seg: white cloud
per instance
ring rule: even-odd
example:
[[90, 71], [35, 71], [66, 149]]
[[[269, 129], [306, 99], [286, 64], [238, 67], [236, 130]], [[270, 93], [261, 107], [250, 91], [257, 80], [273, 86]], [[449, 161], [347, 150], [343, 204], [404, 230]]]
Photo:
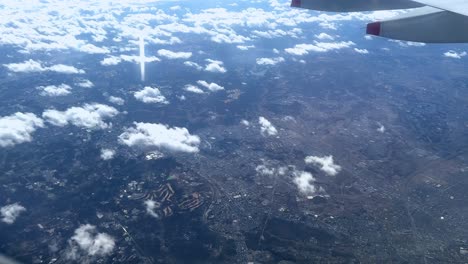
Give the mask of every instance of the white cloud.
[[159, 89], [155, 87], [151, 87], [147, 86], [141, 90], [134, 93], [134, 97], [138, 100], [144, 103], [156, 103], [167, 104], [169, 103], [166, 98], [162, 95]]
[[200, 94], [204, 93], [204, 91], [198, 87], [194, 85], [187, 85], [184, 87], [184, 91], [185, 90], [189, 92]]
[[107, 57], [103, 59], [100, 63], [101, 65], [106, 66], [116, 65], [120, 63], [123, 60], [120, 57], [112, 56], [108, 57]]
[[286, 60], [282, 57], [279, 57], [275, 58], [258, 58], [256, 59], [256, 63], [259, 65], [275, 65], [281, 62], [283, 62]]
[[131, 147], [138, 147], [146, 149], [162, 148], [172, 151], [187, 152], [191, 153], [199, 151], [198, 147], [200, 143], [200, 138], [195, 135], [191, 135], [186, 128], [175, 127], [171, 128], [168, 125], [159, 124], [134, 122], [135, 127], [128, 128], [118, 137], [121, 143]]
[[30, 59], [26, 61], [21, 63], [16, 63], [4, 64], [4, 66], [8, 68], [8, 70], [15, 72], [42, 72], [47, 70], [41, 65], [41, 63]]
[[244, 119], [242, 121], [241, 119], [241, 124], [246, 125], [244, 126], [249, 126], [250, 124], [250, 122]]
[[92, 44], [85, 44], [78, 49], [82, 52], [84, 52], [90, 54], [105, 54], [110, 53], [109, 49], [105, 47], [98, 47]]
[[444, 53], [444, 56], [449, 58], [460, 59], [468, 54], [466, 53], [468, 52], [463, 51], [458, 53], [452, 50], [449, 51]]
[[90, 88], [94, 87], [94, 85], [90, 80], [84, 79], [76, 83], [75, 84], [75, 85], [83, 88]]
[[165, 57], [169, 59], [187, 59], [191, 57], [193, 53], [189, 52], [174, 52], [169, 50], [163, 49], [161, 49], [157, 52], [159, 56]]
[[23, 212], [26, 211], [26, 208], [22, 206], [18, 203], [14, 203], [14, 204], [7, 205], [0, 208], [0, 214], [2, 217], [2, 221], [5, 223], [9, 224], [13, 224], [18, 216]]
[[315, 41], [314, 44], [298, 44], [293, 48], [286, 48], [285, 51], [286, 52], [290, 54], [299, 56], [308, 54], [310, 51], [317, 52], [327, 52], [332, 50], [336, 50], [346, 48], [348, 48], [354, 45], [355, 45], [355, 43], [351, 41], [343, 42], [345, 41], [339, 42], [319, 42]]
[[158, 219], [161, 217], [155, 212], [155, 208], [156, 209], [160, 206], [158, 202], [151, 200], [147, 200], [143, 202], [146, 208], [146, 212], [150, 215]]
[[41, 90], [40, 95], [45, 96], [52, 96], [50, 97], [62, 96], [67, 95], [71, 93], [72, 87], [66, 84], [61, 84], [57, 86], [56, 85], [42, 86], [37, 87], [36, 89]]
[[74, 234], [68, 242], [70, 247], [66, 257], [76, 260], [81, 257], [83, 254], [89, 256], [102, 256], [109, 255], [113, 251], [115, 246], [115, 242], [114, 238], [109, 235], [105, 233], [98, 233], [95, 226], [88, 224], [81, 226], [75, 230]]
[[28, 142], [32, 141], [32, 134], [37, 128], [44, 127], [43, 119], [38, 118], [35, 114], [29, 113], [24, 113], [18, 112], [10, 116], [0, 117], [0, 147], [9, 147], [19, 143]]
[[325, 172], [326, 174], [330, 176], [334, 176], [340, 172], [342, 167], [336, 164], [335, 164], [333, 160], [333, 156], [328, 156], [321, 157], [315, 156], [308, 156], [305, 158], [305, 162], [309, 164], [313, 164], [319, 166], [321, 170]]
[[367, 54], [370, 52], [366, 49], [364, 49], [354, 48], [354, 51], [360, 54]]
[[221, 61], [208, 59], [206, 60], [208, 63], [205, 68], [205, 71], [217, 73], [224, 73], [227, 71], [223, 66], [223, 62]]
[[108, 101], [117, 105], [123, 105], [125, 102], [126, 101], [122, 98], [114, 96], [109, 96], [108, 99]]
[[64, 111], [60, 111], [53, 109], [46, 110], [41, 116], [48, 122], [53, 125], [62, 127], [71, 124], [79, 127], [91, 129], [103, 129], [107, 128], [111, 126], [111, 124], [105, 123], [103, 119], [111, 118], [115, 116], [119, 113], [115, 108], [102, 104], [93, 103], [91, 104], [85, 104], [81, 107], [72, 107]]
[[294, 178], [293, 180], [297, 187], [301, 193], [308, 196], [313, 197], [325, 194], [325, 190], [321, 187], [317, 187], [314, 185], [316, 181], [316, 180], [311, 173], [303, 171], [295, 171], [294, 174]]
[[84, 74], [85, 72], [84, 70], [75, 68], [76, 67], [62, 64], [56, 64], [58, 65], [53, 65], [49, 67], [46, 68], [46, 70], [55, 72], [59, 73], [70, 74]]
[[259, 122], [261, 130], [262, 135], [266, 135], [273, 136], [278, 134], [278, 132], [276, 128], [272, 125], [270, 121], [265, 118], [261, 116], [259, 118]]
[[185, 61], [184, 64], [185, 65], [191, 67], [192, 67], [198, 70], [202, 70], [204, 68], [198, 64], [194, 62], [189, 61]]
[[224, 87], [221, 86], [215, 83], [209, 83], [203, 80], [198, 80], [197, 83], [198, 84], [206, 88], [212, 92], [221, 91], [219, 90], [224, 90]]
[[106, 160], [114, 159], [112, 158], [114, 157], [116, 153], [115, 150], [111, 149], [101, 149], [101, 153], [100, 155], [101, 159]]
[[320, 33], [320, 34], [314, 36], [318, 39], [323, 40], [334, 40], [334, 38], [328, 34], [324, 33]]
[[255, 47], [254, 45], [237, 45], [236, 47], [241, 50], [248, 50], [252, 48], [256, 48]]

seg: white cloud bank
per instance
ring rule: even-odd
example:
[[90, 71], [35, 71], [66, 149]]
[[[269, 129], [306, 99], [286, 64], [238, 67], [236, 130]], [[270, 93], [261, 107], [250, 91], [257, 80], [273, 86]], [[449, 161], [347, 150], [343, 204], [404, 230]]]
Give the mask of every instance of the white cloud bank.
[[333, 156], [329, 156], [320, 157], [316, 156], [308, 156], [305, 158], [305, 162], [309, 164], [313, 164], [317, 166], [328, 175], [330, 176], [334, 176], [340, 172], [342, 167], [334, 163]]
[[208, 63], [205, 68], [205, 71], [216, 73], [225, 73], [228, 71], [223, 67], [223, 63], [222, 61], [207, 59], [206, 60]]
[[146, 149], [162, 148], [171, 151], [194, 153], [199, 151], [200, 138], [195, 135], [191, 135], [186, 128], [175, 127], [171, 128], [168, 125], [159, 124], [134, 122], [135, 127], [128, 128], [118, 137], [121, 143], [131, 147], [138, 147]]
[[24, 113], [18, 112], [10, 116], [0, 117], [0, 147], [9, 147], [19, 143], [28, 142], [32, 141], [32, 133], [38, 128], [45, 127], [42, 119], [31, 113]]
[[293, 47], [295, 48], [286, 48], [285, 51], [286, 52], [292, 55], [300, 56], [308, 54], [312, 51], [313, 52], [328, 52], [328, 51], [341, 49], [348, 48], [354, 45], [355, 45], [355, 43], [351, 41], [333, 42], [319, 42], [315, 41], [314, 44], [298, 44]]
[[141, 90], [134, 93], [134, 97], [138, 100], [144, 103], [154, 103], [169, 104], [169, 103], [165, 97], [163, 96], [158, 88], [146, 86]]
[[71, 124], [79, 127], [91, 129], [103, 129], [107, 128], [111, 126], [111, 124], [105, 123], [103, 119], [111, 118], [115, 116], [119, 113], [116, 109], [110, 106], [96, 103], [90, 104], [85, 104], [81, 107], [72, 107], [64, 111], [60, 111], [53, 109], [46, 110], [41, 116], [48, 122], [53, 125], [62, 127]]
[[26, 208], [22, 206], [18, 203], [14, 203], [14, 204], [7, 205], [0, 208], [0, 214], [3, 218], [1, 220], [5, 223], [9, 224], [13, 224], [17, 218], [22, 212], [26, 211]]
[[193, 53], [189, 52], [174, 52], [169, 50], [163, 49], [161, 49], [157, 52], [159, 56], [165, 57], [169, 59], [187, 59], [191, 57]]
[[215, 83], [209, 83], [203, 80], [199, 80], [198, 79], [197, 84], [208, 89], [209, 91], [214, 92], [222, 90], [225, 88]]
[[114, 249], [115, 245], [115, 241], [113, 237], [105, 233], [98, 233], [95, 226], [88, 224], [82, 225], [76, 229], [74, 235], [68, 240], [69, 246], [69, 252], [67, 252], [67, 256], [69, 259], [78, 260], [82, 255], [93, 256], [102, 256], [109, 255]]
[[62, 64], [53, 65], [49, 67], [45, 67], [39, 62], [30, 59], [21, 63], [17, 63], [3, 64], [9, 70], [13, 72], [21, 72], [25, 73], [50, 71], [59, 73], [70, 74], [84, 74], [85, 72], [84, 70], [78, 69], [73, 66], [66, 65]]
[[72, 87], [66, 84], [61, 84], [57, 86], [56, 85], [40, 86], [35, 89], [41, 90], [40, 95], [43, 96], [48, 96], [52, 97], [63, 96], [67, 95], [71, 93]]
[[460, 59], [468, 54], [466, 53], [468, 52], [463, 51], [458, 53], [452, 50], [449, 51], [444, 53], [444, 56], [449, 58]]
[[110, 96], [106, 99], [108, 99], [108, 101], [114, 104], [118, 105], [122, 105], [126, 102], [125, 101], [123, 98], [114, 96]]
[[105, 160], [109, 160], [113, 159], [116, 153], [115, 150], [111, 149], [101, 149], [101, 153], [100, 155], [101, 159]]
[[256, 59], [256, 63], [259, 65], [275, 65], [281, 62], [283, 62], [286, 60], [282, 57], [279, 57], [275, 58], [258, 58]]
[[259, 122], [260, 126], [262, 135], [274, 136], [278, 134], [278, 132], [276, 128], [272, 125], [270, 121], [265, 118], [261, 116], [260, 118], [259, 116]]
[[184, 88], [184, 90], [190, 92], [198, 94], [203, 94], [204, 92], [203, 90], [198, 87], [194, 85], [186, 85]]
[[90, 80], [84, 79], [74, 84], [76, 85], [76, 86], [84, 88], [90, 88], [94, 87], [94, 85]]

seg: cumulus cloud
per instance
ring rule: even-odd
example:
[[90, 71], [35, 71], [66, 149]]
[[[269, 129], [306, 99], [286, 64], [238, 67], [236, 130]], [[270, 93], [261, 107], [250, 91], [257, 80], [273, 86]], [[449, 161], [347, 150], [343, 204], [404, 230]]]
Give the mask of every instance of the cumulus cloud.
[[18, 112], [10, 116], [0, 117], [0, 147], [9, 147], [19, 143], [28, 142], [32, 141], [32, 134], [36, 129], [44, 126], [43, 120], [38, 117], [34, 114], [30, 113], [24, 113]]
[[62, 96], [67, 95], [71, 93], [72, 87], [66, 84], [62, 84], [57, 86], [56, 85], [42, 86], [37, 87], [36, 89], [41, 90], [40, 95], [45, 96], [52, 96], [50, 97]]
[[159, 207], [159, 203], [155, 201], [151, 200], [147, 200], [143, 202], [146, 208], [146, 212], [153, 217], [157, 218], [157, 220], [160, 216], [154, 211]]
[[109, 49], [105, 47], [98, 47], [92, 44], [84, 44], [86, 45], [82, 45], [79, 49], [82, 53], [83, 52], [90, 54], [105, 54], [110, 53]]
[[9, 70], [13, 72], [31, 73], [32, 72], [41, 72], [50, 71], [59, 73], [70, 74], [84, 74], [85, 72], [84, 70], [78, 69], [73, 66], [66, 65], [62, 64], [58, 64], [47, 67], [43, 66], [40, 62], [29, 59], [29, 60], [25, 61], [21, 63], [17, 63], [3, 64]]
[[198, 70], [202, 70], [204, 68], [197, 63], [190, 61], [186, 61], [185, 60], [184, 65], [191, 67], [192, 67]]
[[464, 52], [459, 52], [459, 53], [452, 50], [449, 51], [444, 53], [444, 56], [449, 58], [460, 59], [468, 54], [466, 53], [468, 52], [462, 51]]
[[254, 45], [237, 45], [236, 47], [241, 50], [248, 50], [252, 48], [256, 48], [255, 47]]
[[364, 49], [354, 48], [354, 51], [360, 54], [367, 54], [370, 52], [366, 49]]
[[293, 48], [286, 48], [285, 51], [286, 52], [292, 55], [296, 55], [299, 56], [309, 54], [310, 51], [315, 52], [327, 52], [332, 50], [336, 50], [346, 48], [348, 48], [354, 45], [355, 45], [355, 43], [351, 41], [333, 42], [319, 42], [315, 41], [314, 44], [298, 44]]
[[323, 40], [334, 40], [334, 38], [328, 34], [324, 33], [320, 33], [320, 34], [314, 36], [318, 39]]
[[110, 124], [104, 122], [105, 119], [114, 117], [119, 113], [116, 109], [110, 106], [102, 104], [94, 103], [89, 104], [85, 104], [81, 107], [72, 107], [64, 111], [59, 111], [54, 109], [50, 109], [43, 112], [42, 116], [46, 121], [55, 126], [60, 126], [62, 127], [71, 124], [79, 127], [91, 129], [103, 129], [107, 128], [111, 126]]
[[193, 53], [189, 52], [174, 52], [169, 50], [163, 49], [161, 49], [157, 52], [159, 56], [165, 57], [169, 59], [187, 59], [191, 57]]
[[83, 256], [91, 256], [100, 257], [105, 256], [111, 254], [114, 249], [115, 245], [115, 241], [113, 237], [105, 233], [100, 233], [97, 231], [95, 226], [88, 224], [81, 226], [75, 230], [74, 235], [70, 238], [68, 242], [69, 246], [69, 250], [66, 256], [70, 259], [76, 260]]
[[94, 87], [94, 85], [90, 80], [84, 79], [74, 84], [76, 85], [76, 86], [84, 88], [90, 88]]
[[53, 65], [49, 67], [45, 68], [49, 71], [58, 72], [56, 73], [73, 74], [84, 74], [85, 72], [84, 70], [75, 68], [76, 67], [62, 64], [56, 64], [58, 65]]
[[316, 180], [311, 173], [303, 171], [295, 171], [293, 180], [297, 187], [301, 193], [308, 196], [313, 197], [325, 194], [325, 190], [321, 187], [317, 187], [315, 184]]
[[259, 122], [261, 130], [262, 135], [274, 136], [278, 134], [278, 132], [276, 128], [272, 125], [270, 121], [265, 118], [261, 116], [259, 118]]
[[204, 93], [204, 91], [198, 87], [194, 85], [187, 85], [184, 87], [184, 91], [185, 90], [189, 92], [200, 94]]
[[200, 138], [195, 135], [191, 135], [186, 128], [174, 127], [172, 128], [166, 125], [160, 124], [134, 122], [134, 127], [128, 128], [118, 137], [121, 143], [131, 147], [138, 147], [146, 149], [151, 149], [160, 148], [172, 151], [193, 153], [199, 151]]
[[305, 158], [305, 162], [309, 164], [312, 164], [317, 166], [328, 175], [330, 176], [334, 176], [340, 172], [342, 167], [334, 163], [333, 156], [329, 156], [320, 157], [316, 156], [309, 156]]
[[22, 212], [26, 211], [26, 208], [22, 206], [18, 203], [14, 203], [14, 204], [7, 205], [0, 208], [0, 214], [3, 218], [1, 220], [5, 223], [9, 224], [13, 224], [17, 218]]
[[203, 87], [207, 88], [209, 91], [213, 92], [217, 91], [224, 90], [224, 87], [221, 86], [215, 83], [209, 83], [203, 80], [198, 80], [197, 83], [198, 84]]
[[256, 63], [259, 65], [273, 65], [277, 64], [281, 62], [283, 62], [286, 60], [282, 57], [278, 57], [276, 58], [258, 58], [256, 59]]
[[107, 57], [102, 60], [101, 60], [100, 64], [104, 66], [108, 66], [115, 65], [119, 64], [122, 60], [120, 57], [112, 56], [108, 57]]
[[[100, 61], [100, 64], [104, 66], [112, 66], [120, 64], [122, 61], [136, 63], [140, 63], [142, 59], [138, 56], [134, 55], [127, 55], [123, 54], [119, 56], [109, 56]], [[143, 60], [145, 63], [154, 62], [160, 61], [160, 59], [154, 56], [145, 56]]]
[[114, 157], [116, 153], [115, 150], [111, 149], [101, 149], [101, 153], [100, 155], [101, 159], [106, 160], [114, 159], [112, 158]]
[[134, 93], [134, 97], [138, 100], [144, 103], [156, 103], [167, 104], [169, 103], [165, 97], [163, 96], [158, 88], [146, 86], [141, 90]]
[[224, 73], [227, 71], [223, 66], [223, 62], [221, 61], [208, 59], [206, 60], [208, 63], [205, 68], [205, 71], [217, 73]]
[[114, 104], [118, 105], [122, 105], [126, 102], [125, 101], [123, 98], [114, 96], [109, 96], [108, 99], [108, 101]]

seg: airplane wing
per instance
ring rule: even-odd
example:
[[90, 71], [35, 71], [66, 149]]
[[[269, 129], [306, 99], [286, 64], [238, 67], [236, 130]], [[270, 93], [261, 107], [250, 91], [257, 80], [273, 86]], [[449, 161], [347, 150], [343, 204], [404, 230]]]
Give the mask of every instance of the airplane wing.
[[374, 22], [367, 25], [367, 34], [389, 38], [409, 41], [431, 43], [468, 43], [468, 0], [353, 0], [292, 0], [291, 6], [322, 11], [341, 12], [372, 11], [378, 10], [409, 9], [408, 11], [389, 20]]

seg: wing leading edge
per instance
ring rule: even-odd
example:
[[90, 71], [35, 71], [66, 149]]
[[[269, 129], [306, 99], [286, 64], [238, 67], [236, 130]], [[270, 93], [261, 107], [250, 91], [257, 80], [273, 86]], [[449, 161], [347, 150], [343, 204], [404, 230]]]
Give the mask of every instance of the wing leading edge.
[[292, 0], [291, 6], [322, 11], [339, 12], [372, 11], [378, 10], [409, 9], [408, 11], [400, 15], [389, 20], [374, 22], [368, 24], [366, 33], [372, 35], [401, 40], [430, 43], [468, 43], [468, 1], [464, 0], [416, 0], [412, 1], [408, 0], [356, 0], [352, 1], [348, 0]]

